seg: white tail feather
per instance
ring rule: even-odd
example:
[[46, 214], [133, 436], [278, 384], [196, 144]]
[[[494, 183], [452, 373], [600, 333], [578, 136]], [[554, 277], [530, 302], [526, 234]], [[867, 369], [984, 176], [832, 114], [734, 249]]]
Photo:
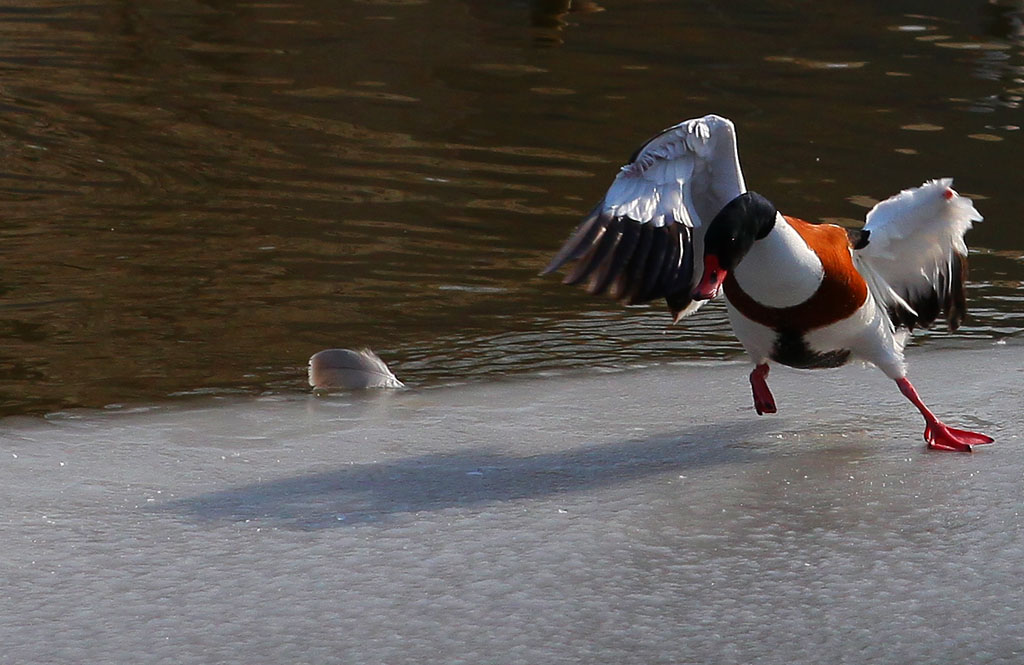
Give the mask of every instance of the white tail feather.
[[964, 239], [965, 233], [982, 218], [969, 199], [961, 196], [952, 189], [952, 178], [929, 180], [920, 187], [906, 190], [877, 204], [868, 214], [865, 229], [869, 234], [867, 245], [854, 253], [855, 262], [875, 298], [886, 306], [904, 310], [917, 317], [914, 303], [935, 296], [944, 307], [949, 296], [960, 286], [959, 262], [965, 259], [968, 251]]

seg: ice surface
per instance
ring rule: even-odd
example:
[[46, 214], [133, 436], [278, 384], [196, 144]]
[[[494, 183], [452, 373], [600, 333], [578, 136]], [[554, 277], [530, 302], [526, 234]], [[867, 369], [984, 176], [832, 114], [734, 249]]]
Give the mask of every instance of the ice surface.
[[1024, 347], [1009, 344], [957, 350], [910, 350], [912, 377], [927, 403], [951, 422], [986, 431], [998, 440], [972, 455], [925, 451], [920, 417], [880, 371], [856, 367], [810, 373], [774, 370], [770, 378], [781, 414], [758, 418], [751, 409], [746, 365], [731, 362], [523, 379], [420, 391], [238, 401], [211, 399], [188, 406], [5, 421], [0, 446], [4, 596], [0, 619], [0, 663], [617, 663], [1021, 663], [1024, 659], [1024, 545], [1022, 534], [1021, 388], [1024, 383]]

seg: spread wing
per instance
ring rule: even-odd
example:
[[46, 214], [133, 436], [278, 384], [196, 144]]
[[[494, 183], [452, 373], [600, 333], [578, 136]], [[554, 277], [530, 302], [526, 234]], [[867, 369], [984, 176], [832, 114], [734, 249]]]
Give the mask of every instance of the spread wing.
[[553, 272], [569, 262], [577, 261], [563, 282], [569, 284], [584, 283], [588, 292], [596, 295], [606, 293], [628, 305], [664, 297], [677, 320], [695, 311], [703, 301], [693, 302], [690, 296], [702, 269], [703, 235], [706, 227], [725, 204], [746, 190], [739, 163], [733, 122], [719, 116], [707, 115], [666, 129], [643, 145], [620, 171], [604, 197], [569, 237], [542, 274]]
[[895, 327], [911, 329], [930, 326], [942, 312], [952, 331], [958, 327], [966, 314], [964, 283], [966, 279], [968, 250], [963, 236], [981, 216], [968, 198], [960, 196], [952, 187], [952, 178], [928, 181], [920, 187], [906, 190], [876, 205], [868, 214], [864, 229], [867, 233], [866, 244], [854, 251], [855, 264], [868, 283], [873, 296], [886, 308]]

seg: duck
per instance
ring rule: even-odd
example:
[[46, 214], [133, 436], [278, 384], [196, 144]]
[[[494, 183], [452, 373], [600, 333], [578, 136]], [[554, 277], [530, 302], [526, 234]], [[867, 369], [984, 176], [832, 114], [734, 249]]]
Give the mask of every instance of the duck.
[[540, 274], [547, 275], [571, 263], [563, 282], [632, 305], [664, 298], [675, 323], [697, 312], [705, 302], [722, 296], [732, 329], [754, 365], [749, 378], [757, 415], [777, 413], [776, 401], [766, 381], [773, 363], [799, 369], [836, 368], [856, 359], [878, 367], [925, 419], [924, 439], [931, 450], [967, 452], [994, 441], [991, 436], [947, 425], [926, 405], [908, 377], [904, 349], [911, 333], [942, 318], [954, 332], [966, 316], [967, 231], [983, 219], [970, 199], [954, 191], [952, 178], [932, 179], [880, 202], [868, 212], [863, 228], [855, 229], [783, 215], [764, 195], [747, 190], [740, 165], [735, 126], [731, 120], [714, 114], [688, 120], [663, 130], [638, 148], [622, 167], [602, 199], [577, 226]]

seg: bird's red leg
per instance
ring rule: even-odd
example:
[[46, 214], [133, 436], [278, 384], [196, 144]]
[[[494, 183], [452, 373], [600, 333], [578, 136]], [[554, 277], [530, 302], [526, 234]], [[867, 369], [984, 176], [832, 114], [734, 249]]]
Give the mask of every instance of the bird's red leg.
[[906, 377], [895, 380], [902, 394], [915, 405], [924, 417], [926, 422], [924, 437], [931, 449], [970, 452], [973, 445], [993, 443], [994, 439], [984, 434], [949, 427], [940, 421], [924, 404], [917, 392]]
[[769, 367], [767, 363], [757, 364], [750, 376], [750, 381], [753, 393], [754, 405], [758, 415], [762, 415], [766, 413], [776, 413], [777, 410], [774, 398], [766, 382], [766, 378], [769, 372]]

